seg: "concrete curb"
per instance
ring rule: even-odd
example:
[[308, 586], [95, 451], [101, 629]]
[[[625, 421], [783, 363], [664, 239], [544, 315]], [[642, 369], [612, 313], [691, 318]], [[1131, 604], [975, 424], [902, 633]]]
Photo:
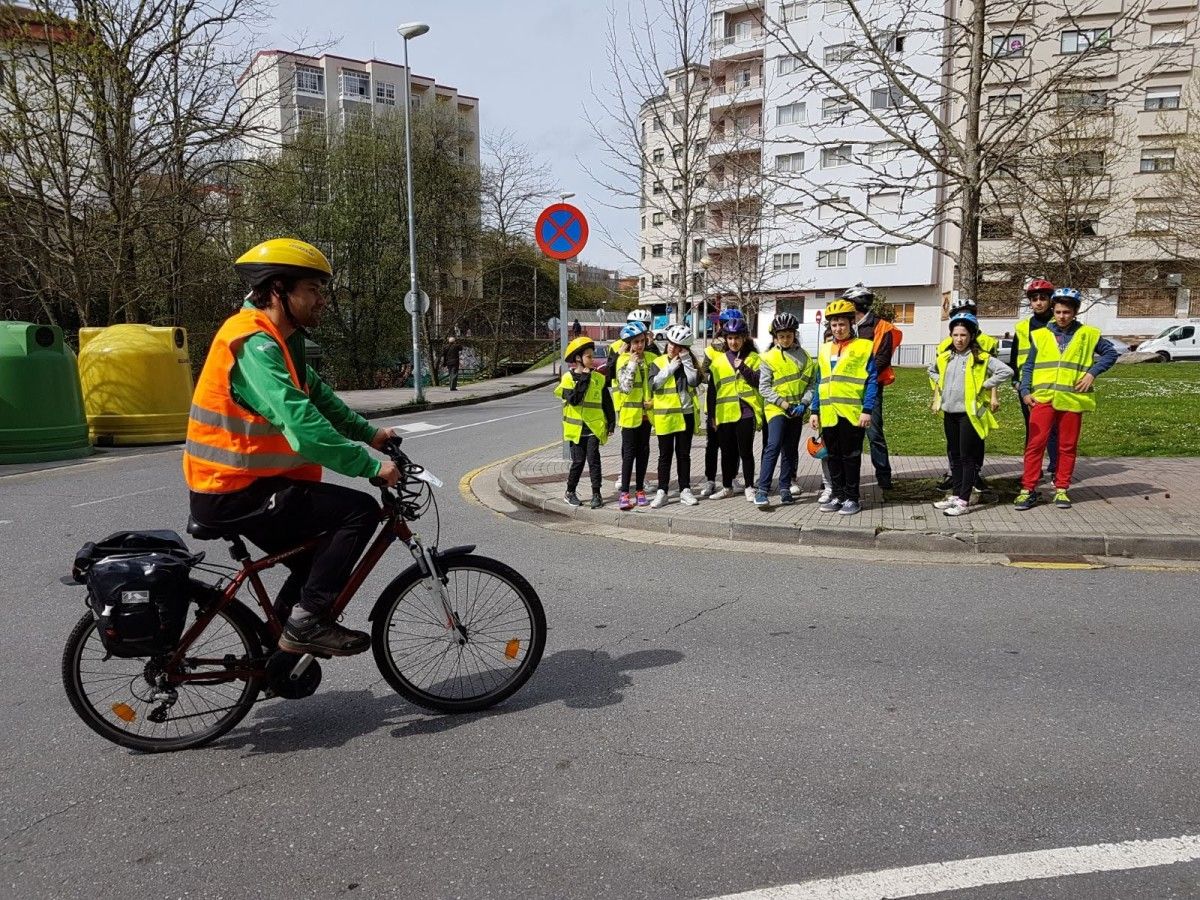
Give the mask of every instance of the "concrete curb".
[[727, 520], [699, 519], [688, 517], [623, 513], [611, 508], [571, 507], [519, 481], [514, 468], [537, 450], [502, 465], [498, 478], [499, 490], [509, 499], [528, 508], [599, 525], [663, 533], [741, 540], [762, 543], [847, 547], [864, 550], [934, 552], [957, 552], [1062, 558], [1099, 557], [1200, 560], [1200, 536], [1180, 535], [1059, 535], [1052, 537], [1016, 532], [947, 534], [943, 533], [860, 528], [808, 527]]
[[545, 379], [541, 379], [522, 386], [490, 394], [432, 403], [427, 401], [420, 404], [407, 403], [364, 411], [351, 406], [354, 411], [369, 419], [400, 416], [437, 410], [478, 404], [500, 399], [505, 399], [535, 390], [557, 382], [560, 376], [549, 375]]

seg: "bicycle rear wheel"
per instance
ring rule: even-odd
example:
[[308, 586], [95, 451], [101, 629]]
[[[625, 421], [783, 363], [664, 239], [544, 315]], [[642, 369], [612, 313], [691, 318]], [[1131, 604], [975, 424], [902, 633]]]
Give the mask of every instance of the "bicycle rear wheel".
[[198, 747], [228, 732], [249, 712], [262, 686], [256, 679], [230, 673], [234, 667], [244, 670], [251, 659], [263, 656], [256, 618], [236, 601], [219, 611], [189, 649], [184, 668], [188, 673], [210, 676], [203, 682], [189, 681], [175, 685], [166, 693], [156, 682], [165, 658], [122, 658], [106, 656], [92, 613], [84, 614], [67, 639], [62, 661], [63, 683], [72, 706], [87, 725], [103, 737], [119, 745], [143, 752], [164, 752]]
[[415, 567], [402, 574], [383, 591], [373, 611], [372, 649], [381, 674], [398, 693], [419, 706], [443, 712], [471, 712], [488, 708], [514, 694], [532, 676], [544, 651], [546, 632], [545, 614], [535, 591], [518, 572], [492, 558], [465, 554], [441, 560], [451, 606], [467, 637], [447, 625], [440, 599]]

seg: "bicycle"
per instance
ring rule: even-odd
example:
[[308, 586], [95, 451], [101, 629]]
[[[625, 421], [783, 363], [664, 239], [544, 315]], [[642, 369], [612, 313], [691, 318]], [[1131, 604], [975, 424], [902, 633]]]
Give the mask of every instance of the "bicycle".
[[[196, 748], [217, 739], [237, 725], [260, 699], [298, 699], [316, 692], [322, 673], [314, 655], [288, 653], [275, 646], [284, 626], [263, 584], [260, 573], [315, 545], [316, 537], [292, 549], [254, 560], [237, 532], [204, 526], [189, 518], [188, 533], [198, 540], [225, 540], [238, 568], [198, 565], [200, 571], [220, 571], [227, 584], [213, 585], [192, 577], [189, 582], [197, 613], [172, 652], [148, 658], [115, 658], [106, 653], [97, 630], [97, 617], [90, 611], [77, 622], [63, 650], [63, 682], [73, 708], [90, 728], [118, 745], [147, 753]], [[431, 549], [407, 526], [436, 502], [432, 488], [442, 484], [401, 450], [401, 438], [393, 437], [383, 448], [401, 471], [400, 481], [394, 490], [378, 478], [371, 481], [381, 492], [381, 527], [333, 605], [333, 616], [340, 615], [395, 540], [404, 542], [414, 562], [391, 581], [376, 600], [369, 617], [375, 664], [393, 689], [418, 707], [457, 714], [484, 710], [510, 697], [533, 675], [544, 650], [547, 621], [535, 590], [517, 571], [494, 559], [474, 554], [475, 544]], [[260, 619], [236, 595], [248, 581], [265, 618]]]

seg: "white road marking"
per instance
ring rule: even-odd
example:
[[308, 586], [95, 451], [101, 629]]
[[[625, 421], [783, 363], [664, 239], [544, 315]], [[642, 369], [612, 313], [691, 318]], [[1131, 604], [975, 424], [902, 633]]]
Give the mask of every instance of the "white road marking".
[[[503, 416], [481, 421], [438, 430], [436, 434], [431, 436], [440, 436], [447, 433], [467, 428], [490, 424], [497, 422], [519, 417], [535, 414], [555, 409], [561, 409], [561, 406], [551, 406], [515, 414]], [[427, 435], [418, 434], [410, 437], [409, 440], [432, 435]]]
[[149, 494], [164, 490], [169, 486], [163, 485], [158, 487], [141, 491], [134, 492], [127, 494], [103, 498], [72, 505], [71, 508], [79, 508], [111, 501], [125, 499], [131, 497]]
[[416, 433], [436, 430], [444, 427], [444, 424], [434, 424], [423, 422], [416, 422], [412, 423], [402, 423], [392, 427], [406, 433]]
[[878, 900], [882, 898], [905, 898], [991, 885], [1163, 866], [1200, 859], [1200, 835], [1184, 835], [1178, 837], [1059, 848], [897, 868], [821, 879], [721, 896], [712, 900]]
[[0, 520], [0, 525], [2, 525], [13, 524], [13, 520]]

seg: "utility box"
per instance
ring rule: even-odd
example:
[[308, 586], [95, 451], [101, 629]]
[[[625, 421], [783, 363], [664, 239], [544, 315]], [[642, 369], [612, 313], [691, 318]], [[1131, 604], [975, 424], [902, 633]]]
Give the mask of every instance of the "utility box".
[[95, 443], [100, 446], [172, 443], [185, 440], [193, 387], [186, 331], [182, 328], [125, 324], [99, 328], [81, 328], [79, 334], [79, 373], [88, 423]]
[[0, 322], [0, 464], [58, 461], [89, 456], [91, 450], [75, 355], [64, 342], [61, 329], [55, 326], [21, 322]]

